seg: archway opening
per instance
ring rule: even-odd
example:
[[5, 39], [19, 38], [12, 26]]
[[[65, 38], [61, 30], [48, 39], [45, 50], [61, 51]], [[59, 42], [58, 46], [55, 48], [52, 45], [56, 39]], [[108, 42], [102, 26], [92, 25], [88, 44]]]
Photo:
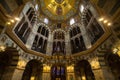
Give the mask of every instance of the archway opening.
[[39, 61], [35, 60], [32, 60], [28, 62], [25, 68], [22, 78], [22, 80], [41, 80], [42, 78], [42, 68], [43, 68], [41, 63]]
[[53, 65], [51, 69], [51, 80], [66, 80], [66, 67], [63, 65]]
[[77, 62], [75, 66], [75, 70], [76, 78], [79, 80], [95, 80], [95, 78], [90, 65], [89, 62], [85, 60], [83, 60], [79, 61], [78, 64]]

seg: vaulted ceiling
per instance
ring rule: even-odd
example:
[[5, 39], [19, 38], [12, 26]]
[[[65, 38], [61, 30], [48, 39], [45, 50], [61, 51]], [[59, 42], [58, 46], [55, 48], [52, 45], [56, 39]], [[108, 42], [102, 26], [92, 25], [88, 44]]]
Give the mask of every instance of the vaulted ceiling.
[[74, 15], [75, 15], [76, 11], [77, 12], [80, 0], [40, 0], [40, 6], [41, 4], [40, 8], [41, 6], [41, 11], [47, 16], [51, 19], [54, 20], [59, 20], [59, 21], [68, 19], [69, 18]]

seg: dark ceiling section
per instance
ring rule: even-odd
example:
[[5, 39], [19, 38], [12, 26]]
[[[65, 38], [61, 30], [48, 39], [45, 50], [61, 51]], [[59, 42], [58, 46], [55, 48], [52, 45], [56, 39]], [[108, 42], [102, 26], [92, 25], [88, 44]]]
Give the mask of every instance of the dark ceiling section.
[[100, 8], [103, 8], [105, 4], [107, 1], [108, 0], [99, 0], [97, 4]]
[[0, 3], [4, 8], [7, 12], [7, 13], [11, 13], [12, 12], [9, 7], [5, 0], [0, 0]]
[[16, 2], [19, 6], [23, 4], [23, 0], [15, 0]]
[[109, 13], [111, 15], [113, 15], [120, 7], [120, 0], [117, 0], [115, 4]]

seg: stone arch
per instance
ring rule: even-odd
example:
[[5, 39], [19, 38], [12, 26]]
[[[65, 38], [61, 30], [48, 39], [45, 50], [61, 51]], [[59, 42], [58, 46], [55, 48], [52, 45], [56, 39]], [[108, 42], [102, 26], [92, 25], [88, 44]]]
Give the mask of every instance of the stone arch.
[[43, 27], [41, 33], [43, 35], [45, 35], [45, 29], [46, 31], [45, 27]]
[[[108, 47], [111, 47], [106, 44], [104, 44], [102, 45], [101, 46], [97, 51], [97, 56], [100, 68], [99, 71], [99, 75], [96, 76], [96, 79], [102, 80], [100, 79], [104, 80], [108, 79], [111, 80], [115, 80], [115, 78], [113, 74], [109, 68], [109, 66], [107, 65], [105, 61], [107, 61], [105, 59], [105, 55], [110, 54], [112, 54], [110, 50], [112, 50]], [[96, 71], [95, 74], [97, 74]], [[107, 74], [107, 75], [106, 76], [106, 74]], [[98, 79], [98, 77], [99, 77], [99, 78]]]
[[[54, 31], [53, 34], [53, 52], [52, 50], [53, 54], [56, 53], [54, 54], [58, 53], [66, 55], [65, 54], [65, 32], [63, 30], [59, 29], [58, 29]], [[63, 48], [62, 46], [63, 44]]]
[[44, 36], [48, 38], [49, 32], [49, 30], [45, 25], [41, 24], [40, 24], [38, 28], [37, 32]]
[[95, 80], [94, 74], [93, 74], [90, 63], [86, 60], [80, 60], [82, 61], [78, 61], [75, 65], [74, 67], [75, 69], [76, 79], [85, 80]]
[[34, 60], [30, 60], [26, 65], [22, 78], [22, 80], [33, 80], [31, 79], [37, 80], [41, 80], [42, 78], [42, 72], [43, 66], [41, 62], [37, 60], [33, 59]]
[[69, 30], [69, 34], [71, 38], [77, 35], [78, 34], [82, 33], [81, 32], [80, 28], [80, 24], [74, 24], [74, 26], [73, 24]]

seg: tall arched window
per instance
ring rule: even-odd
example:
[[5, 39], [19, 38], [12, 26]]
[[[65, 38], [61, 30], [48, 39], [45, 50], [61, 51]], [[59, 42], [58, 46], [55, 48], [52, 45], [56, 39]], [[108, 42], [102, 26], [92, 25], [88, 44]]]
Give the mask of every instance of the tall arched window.
[[28, 62], [25, 68], [22, 78], [22, 80], [33, 80], [33, 79], [37, 80], [41, 80], [42, 78], [42, 70], [43, 72], [42, 68], [43, 70], [42, 63], [38, 62], [40, 61], [34, 60], [32, 60]]
[[37, 32], [37, 34], [35, 38], [32, 46], [32, 50], [33, 50], [44, 53], [45, 55], [46, 52], [47, 44], [49, 31], [45, 26], [41, 25], [39, 25]]
[[65, 54], [65, 35], [63, 31], [59, 31], [59, 30], [55, 32], [54, 35], [53, 48], [53, 54], [57, 54], [55, 53], [59, 54], [58, 53], [66, 55]]
[[51, 80], [57, 80], [55, 79], [62, 80], [66, 80], [66, 68], [64, 66], [60, 65], [54, 65], [56, 66], [52, 66], [51, 71]]
[[28, 22], [25, 22], [21, 27], [20, 29], [17, 33], [18, 37], [24, 42], [22, 43], [26, 43], [27, 39], [29, 35], [30, 34], [26, 33], [27, 29], [30, 31], [31, 30], [27, 28], [30, 28], [28, 26]]
[[98, 22], [91, 12], [90, 9], [86, 9], [84, 17], [86, 18], [83, 19], [83, 23], [85, 27], [87, 32], [88, 32], [88, 35], [91, 41], [91, 44], [94, 44], [104, 33], [104, 29], [103, 31], [102, 27]]
[[[33, 8], [31, 6], [26, 13], [27, 14], [23, 15], [23, 17], [17, 25], [14, 30], [17, 35], [22, 41], [24, 43], [26, 43], [29, 36], [31, 32], [31, 29], [35, 23], [36, 19], [37, 18], [32, 16], [35, 16], [35, 12]], [[25, 17], [26, 16], [28, 17]]]
[[83, 38], [81, 34], [80, 27], [77, 25], [72, 25], [75, 26], [71, 28], [69, 32], [70, 33], [70, 37], [71, 41], [70, 40], [71, 46], [71, 50], [72, 54], [80, 52], [86, 50], [85, 43], [84, 44]]

